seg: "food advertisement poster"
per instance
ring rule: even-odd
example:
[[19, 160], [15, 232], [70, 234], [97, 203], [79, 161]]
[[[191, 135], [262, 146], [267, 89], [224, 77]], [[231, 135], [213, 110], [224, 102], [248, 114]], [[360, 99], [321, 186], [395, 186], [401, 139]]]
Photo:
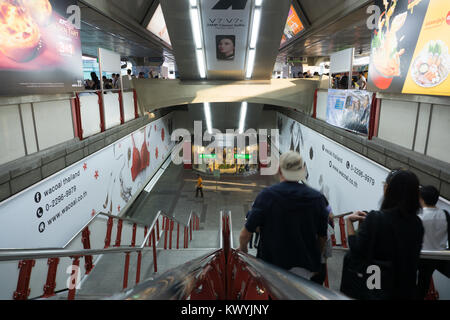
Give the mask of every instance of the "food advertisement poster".
[[63, 247], [96, 213], [100, 212], [118, 215], [152, 176], [170, 153], [175, 143], [171, 141], [172, 125], [172, 113], [153, 122], [118, 141], [70, 166], [14, 196], [0, 203], [0, 248], [26, 248]]
[[372, 97], [372, 93], [364, 90], [347, 90], [329, 89], [328, 92], [327, 115], [327, 122], [335, 126], [362, 134], [368, 134]]
[[380, 7], [381, 13], [377, 29], [373, 30], [372, 40], [371, 59], [369, 69], [369, 90], [377, 92], [390, 92], [450, 96], [450, 86], [450, 1], [446, 0], [378, 0], [374, 3]]
[[83, 75], [80, 31], [77, 27], [76, 21], [80, 18], [76, 7], [77, 1], [67, 0], [0, 0], [0, 75], [4, 80], [0, 89], [0, 95], [7, 96], [48, 93], [47, 94], [78, 91], [83, 88]]
[[291, 5], [287, 20], [283, 34], [280, 46], [283, 46], [283, 44], [294, 37], [303, 30], [304, 30], [304, 27], [293, 6]]

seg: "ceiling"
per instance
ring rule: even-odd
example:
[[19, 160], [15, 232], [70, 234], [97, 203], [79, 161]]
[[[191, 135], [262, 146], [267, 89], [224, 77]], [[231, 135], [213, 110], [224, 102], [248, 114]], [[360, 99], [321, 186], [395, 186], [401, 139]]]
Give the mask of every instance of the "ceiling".
[[[83, 55], [97, 56], [98, 46], [120, 53], [123, 58], [146, 58], [146, 61], [161, 63], [166, 59], [176, 62], [181, 79], [199, 79], [196, 61], [187, 0], [162, 0], [162, 5], [173, 48], [149, 32], [146, 28], [160, 0], [78, 0], [82, 16], [81, 35]], [[355, 47], [356, 55], [370, 53], [370, 33], [365, 24], [368, 15], [365, 11], [369, 5], [373, 4], [373, 0], [291, 0], [306, 28], [297, 38], [289, 42], [279, 51], [279, 43], [286, 18], [290, 0], [264, 0], [263, 5], [263, 13], [254, 71], [254, 79], [270, 79], [275, 61], [284, 62], [287, 56], [322, 57], [349, 47]], [[211, 76], [207, 79], [243, 80], [225, 71]]]
[[81, 9], [82, 24], [81, 25], [81, 34], [82, 50], [84, 55], [93, 56], [97, 56], [98, 47], [100, 47], [120, 53], [122, 57], [145, 57], [163, 60], [164, 57], [173, 60], [173, 52], [172, 48], [164, 43], [145, 28], [149, 21], [157, 5], [157, 1], [135, 0], [119, 1], [121, 0], [84, 0], [77, 2]]
[[[210, 103], [211, 119], [212, 127], [219, 130], [224, 133], [229, 129], [237, 130], [238, 128], [240, 119], [241, 103]], [[248, 103], [248, 105], [244, 129], [253, 128], [258, 129], [260, 126], [263, 109], [263, 105], [261, 104]], [[189, 104], [188, 109], [189, 123], [194, 123], [194, 121], [203, 121], [203, 131], [207, 130], [203, 104]]]
[[[175, 59], [181, 80], [199, 80], [200, 76], [197, 67], [196, 51], [193, 36], [189, 8], [189, 0], [161, 0], [161, 5], [173, 47]], [[267, 80], [271, 78], [281, 39], [282, 34], [289, 10], [290, 0], [264, 0], [261, 11], [261, 22], [256, 50], [255, 63], [252, 80]], [[207, 80], [245, 80], [245, 70], [209, 70], [208, 65], [207, 60]], [[236, 29], [228, 30], [229, 34], [236, 34]], [[233, 10], [229, 8], [228, 14], [233, 18]], [[220, 31], [214, 30], [215, 34], [224, 34]], [[203, 21], [207, 21], [207, 17], [202, 17]]]

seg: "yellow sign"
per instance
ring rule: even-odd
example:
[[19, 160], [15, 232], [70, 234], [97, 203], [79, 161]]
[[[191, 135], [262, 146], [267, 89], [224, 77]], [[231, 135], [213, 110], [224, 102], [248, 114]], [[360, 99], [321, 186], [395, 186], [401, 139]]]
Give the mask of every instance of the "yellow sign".
[[[435, 95], [450, 95], [450, 55], [449, 51], [450, 45], [450, 0], [432, 0], [429, 5], [416, 46], [402, 92], [409, 93]], [[447, 11], [442, 9], [447, 7]]]

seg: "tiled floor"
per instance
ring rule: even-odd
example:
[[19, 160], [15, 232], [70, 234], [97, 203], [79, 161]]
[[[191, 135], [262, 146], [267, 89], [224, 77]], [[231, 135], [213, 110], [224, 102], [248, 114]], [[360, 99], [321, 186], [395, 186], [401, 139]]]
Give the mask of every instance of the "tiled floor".
[[196, 173], [190, 170], [184, 170], [182, 166], [171, 164], [149, 195], [133, 212], [132, 217], [142, 221], [151, 222], [160, 209], [182, 222], [187, 220], [191, 211], [195, 211], [200, 217], [200, 230], [217, 230], [219, 225], [220, 210], [231, 211], [233, 230], [239, 233], [244, 223], [246, 214], [257, 195], [264, 187], [278, 182], [278, 178], [274, 176], [265, 176], [255, 175], [243, 177], [222, 175], [218, 181], [213, 176], [203, 176], [204, 192], [204, 198], [195, 198]]

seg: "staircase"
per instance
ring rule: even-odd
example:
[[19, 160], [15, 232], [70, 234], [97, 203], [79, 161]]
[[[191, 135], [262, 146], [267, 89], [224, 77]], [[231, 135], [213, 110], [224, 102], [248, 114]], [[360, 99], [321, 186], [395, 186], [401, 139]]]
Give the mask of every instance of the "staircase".
[[[196, 230], [192, 232], [192, 241], [190, 238], [190, 231], [187, 232], [188, 241], [188, 248], [183, 248], [184, 231], [182, 226], [178, 233], [176, 221], [172, 227], [172, 232], [170, 232], [170, 223], [168, 224], [169, 230], [161, 230], [159, 240], [157, 240], [156, 252], [157, 260], [157, 272], [154, 271], [153, 248], [147, 248], [142, 252], [140, 268], [140, 282], [154, 278], [173, 268], [177, 267], [199, 257], [204, 256], [216, 250], [220, 247], [220, 235], [219, 228], [216, 230]], [[126, 254], [122, 253], [115, 254], [107, 254], [100, 256], [90, 274], [85, 277], [77, 290], [75, 300], [82, 300], [105, 299], [123, 291], [124, 287], [129, 288], [134, 286], [137, 282], [138, 254], [134, 253], [129, 254], [128, 278], [124, 284], [125, 279], [124, 265], [126, 261]], [[47, 299], [54, 300], [67, 300], [67, 292], [63, 292]]]

